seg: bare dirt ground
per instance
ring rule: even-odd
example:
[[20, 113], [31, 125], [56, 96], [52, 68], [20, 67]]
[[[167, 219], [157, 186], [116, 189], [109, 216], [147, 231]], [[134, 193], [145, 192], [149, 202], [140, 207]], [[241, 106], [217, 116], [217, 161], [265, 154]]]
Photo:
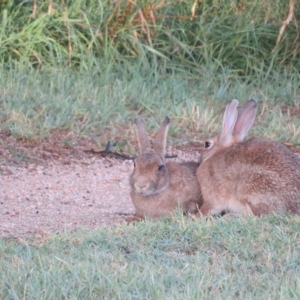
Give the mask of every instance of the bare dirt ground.
[[[134, 208], [129, 195], [130, 190], [128, 181], [133, 168], [133, 161], [119, 157], [115, 157], [110, 154], [103, 157], [103, 153], [99, 153], [95, 142], [91, 138], [71, 139], [68, 132], [60, 131], [54, 131], [47, 140], [39, 141], [17, 140], [11, 136], [0, 132], [0, 138], [2, 142], [0, 146], [0, 236], [11, 237], [36, 236], [40, 237], [64, 231], [71, 231], [81, 228], [94, 229], [106, 224], [121, 222], [134, 213]], [[175, 153], [183, 160], [191, 159], [196, 160], [199, 155], [195, 146], [190, 145], [184, 149], [168, 149], [168, 153]], [[66, 137], [72, 141], [67, 144], [63, 142]]]

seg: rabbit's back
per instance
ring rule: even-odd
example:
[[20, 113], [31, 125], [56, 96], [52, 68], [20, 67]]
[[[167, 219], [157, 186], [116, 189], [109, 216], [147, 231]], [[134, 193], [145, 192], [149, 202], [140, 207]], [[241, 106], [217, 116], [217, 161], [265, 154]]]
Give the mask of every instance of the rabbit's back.
[[226, 206], [225, 202], [229, 199], [233, 199], [241, 203], [247, 203], [250, 207], [255, 215], [260, 215], [274, 211], [300, 214], [300, 159], [290, 150], [282, 144], [263, 139], [253, 139], [244, 142], [238, 143], [226, 149], [221, 150], [207, 160], [203, 162], [198, 171], [198, 178], [200, 183], [204, 201], [208, 200], [214, 202], [223, 201], [225, 210], [230, 208], [230, 204]]

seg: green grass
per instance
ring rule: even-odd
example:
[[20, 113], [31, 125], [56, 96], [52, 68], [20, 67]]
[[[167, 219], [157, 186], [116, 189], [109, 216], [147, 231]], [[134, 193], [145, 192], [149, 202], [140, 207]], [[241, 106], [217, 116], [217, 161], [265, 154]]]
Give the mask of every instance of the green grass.
[[228, 102], [233, 98], [237, 98], [241, 103], [251, 98], [259, 100], [259, 109], [255, 124], [249, 135], [264, 136], [280, 141], [287, 141], [300, 144], [300, 120], [298, 115], [291, 115], [287, 112], [282, 112], [281, 106], [285, 105], [292, 108], [300, 104], [299, 91], [300, 82], [297, 74], [277, 74], [278, 78], [265, 80], [259, 79], [250, 83], [246, 83], [238, 77], [230, 77], [226, 72], [213, 75], [209, 71], [197, 76], [186, 71], [166, 76], [154, 71], [150, 67], [146, 70], [138, 64], [132, 65], [124, 65], [115, 70], [96, 69], [90, 72], [75, 72], [69, 69], [47, 69], [43, 70], [13, 69], [9, 71], [2, 70], [0, 78], [0, 128], [11, 133], [15, 136], [24, 138], [46, 138], [51, 131], [56, 128], [63, 128], [74, 132], [77, 136], [91, 134], [104, 146], [110, 139], [122, 143], [135, 137], [131, 120], [138, 115], [142, 116], [149, 131], [154, 131], [167, 114], [171, 119], [170, 140], [181, 143], [190, 140], [199, 141], [204, 135], [215, 134], [220, 128], [222, 121], [222, 111]]
[[25, 240], [0, 240], [1, 259], [0, 264], [0, 299], [285, 299], [300, 299], [300, 267], [299, 263], [300, 243], [300, 220], [298, 216], [269, 216], [261, 218], [226, 217], [193, 220], [182, 218], [179, 213], [171, 220], [162, 220], [158, 222], [144, 222], [133, 225], [119, 225], [106, 227], [93, 232], [80, 232], [55, 236], [45, 241], [29, 239]]
[[21, 65], [37, 67], [45, 66], [67, 66], [77, 69], [87, 69], [96, 65], [99, 60], [118, 64], [125, 59], [133, 61], [139, 57], [156, 69], [169, 72], [175, 68], [187, 68], [196, 69], [214, 64], [216, 69], [230, 68], [235, 73], [247, 80], [264, 72], [266, 76], [272, 76], [273, 70], [281, 70], [286, 67], [299, 70], [300, 62], [297, 21], [300, 16], [300, 8], [295, 4], [294, 17], [285, 29], [279, 43], [276, 42], [282, 22], [287, 18], [289, 10], [289, 0], [273, 2], [262, 0], [226, 1], [222, 0], [212, 1], [189, 1], [158, 0], [154, 1], [144, 0], [132, 2], [125, 0], [109, 1], [96, 1], [76, 0], [68, 3], [60, 0], [48, 1], [39, 1], [35, 8], [32, 2], [19, 2], [8, 0], [0, 5], [0, 19], [1, 23], [0, 36], [0, 55], [2, 62], [15, 66]]
[[78, 0], [67, 3], [63, 1], [38, 1], [36, 9], [32, 2], [17, 2], [9, 0], [0, 5], [0, 20], [2, 25], [0, 29], [0, 129], [22, 138], [46, 138], [53, 128], [61, 128], [73, 131], [76, 135], [93, 134], [99, 143], [105, 145], [111, 138], [125, 144], [130, 136], [134, 136], [131, 121], [137, 114], [143, 116], [149, 129], [154, 130], [166, 114], [171, 117], [170, 139], [185, 143], [187, 139], [200, 140], [204, 135], [217, 133], [221, 124], [221, 110], [233, 97], [243, 101], [255, 97], [259, 102], [259, 113], [256, 124], [249, 134], [264, 136], [280, 141], [288, 141], [299, 144], [299, 117], [282, 112], [282, 105], [292, 108], [299, 105], [300, 52], [296, 22], [300, 17], [299, 5], [294, 7], [294, 18], [285, 29], [278, 45], [276, 42], [282, 22], [286, 19], [289, 11], [289, 1], [277, 1], [272, 4], [265, 0], [229, 1], [153, 1], [141, 0], [132, 5], [130, 1], [94, 1]]

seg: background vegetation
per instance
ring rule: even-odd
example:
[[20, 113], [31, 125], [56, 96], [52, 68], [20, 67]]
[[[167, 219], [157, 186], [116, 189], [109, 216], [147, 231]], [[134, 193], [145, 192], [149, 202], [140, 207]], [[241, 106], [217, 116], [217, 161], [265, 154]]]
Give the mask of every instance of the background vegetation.
[[46, 137], [51, 130], [58, 127], [71, 130], [79, 135], [93, 132], [103, 137], [103, 128], [109, 126], [112, 131], [110, 136], [123, 137], [130, 134], [131, 119], [138, 114], [144, 116], [150, 128], [156, 127], [167, 113], [172, 119], [171, 137], [181, 138], [183, 132], [191, 139], [198, 139], [204, 134], [216, 132], [221, 122], [216, 116], [230, 99], [234, 97], [243, 101], [251, 97], [259, 100], [261, 113], [257, 120], [262, 126], [251, 133], [299, 143], [299, 122], [297, 107], [300, 101], [299, 94], [300, 47], [298, 21], [300, 17], [300, 7], [292, 1], [266, 1], [262, 0], [226, 1], [222, 0], [206, 1], [141, 0], [93, 1], [80, 0], [70, 1], [21, 1], [5, 0], [0, 6], [0, 37], [1, 83], [0, 88], [1, 128], [19, 137]]
[[228, 67], [234, 73], [249, 79], [251, 75], [255, 77], [263, 72], [268, 77], [270, 73], [288, 67], [300, 70], [299, 37], [297, 21], [300, 17], [300, 10], [297, 4], [293, 10], [293, 17], [281, 37], [280, 42], [276, 43], [283, 21], [288, 17], [290, 1], [226, 1], [222, 0], [212, 1], [186, 1], [150, 0], [132, 1], [127, 0], [107, 1], [95, 1], [77, 0], [68, 2], [62, 1], [19, 1], [7, 0], [1, 7], [2, 26], [1, 31], [1, 61], [14, 65], [21, 64], [35, 67], [42, 66], [70, 67], [89, 70], [92, 66], [99, 66], [99, 61], [107, 63], [112, 67], [126, 60], [142, 59], [153, 67], [163, 72], [170, 72], [175, 68], [192, 69], [201, 73], [201, 68], [213, 65], [218, 71]]

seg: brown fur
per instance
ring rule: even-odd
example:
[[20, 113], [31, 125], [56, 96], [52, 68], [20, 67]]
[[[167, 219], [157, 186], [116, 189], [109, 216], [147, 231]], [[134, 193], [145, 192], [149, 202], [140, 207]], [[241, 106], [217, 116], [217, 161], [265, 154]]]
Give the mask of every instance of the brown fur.
[[196, 212], [202, 203], [201, 193], [196, 174], [199, 164], [195, 162], [189, 162], [181, 163], [171, 162], [165, 163], [166, 143], [169, 120], [167, 116], [157, 132], [156, 137], [154, 141], [153, 150], [151, 149], [149, 140], [141, 120], [137, 119], [135, 121], [138, 141], [141, 154], [135, 160], [135, 168], [130, 178], [131, 191], [130, 195], [136, 210], [136, 215], [132, 218], [128, 218], [127, 221], [136, 221], [137, 219], [146, 217], [152, 219], [156, 219], [161, 217], [170, 215], [175, 209], [180, 208], [185, 212], [193, 213]]
[[204, 201], [201, 211], [204, 214], [215, 214], [224, 211], [252, 215], [260, 215], [272, 212], [279, 212], [300, 214], [300, 161], [297, 156], [282, 144], [262, 139], [254, 139], [238, 143], [224, 150], [221, 150], [202, 163], [197, 172], [198, 179], [200, 184]]
[[[200, 166], [197, 171], [197, 175], [200, 185], [203, 197], [203, 204], [200, 210], [202, 214], [217, 214], [223, 212], [231, 212], [239, 214], [252, 215], [260, 215], [272, 212], [300, 214], [300, 159], [291, 151], [283, 145], [279, 143], [264, 139], [254, 139], [242, 142], [236, 142], [234, 135], [231, 140], [231, 144], [224, 147], [219, 147], [218, 139], [219, 135], [215, 138], [217, 148], [208, 149], [206, 156], [204, 151], [204, 158]], [[252, 124], [249, 116], [248, 128]]]
[[[147, 196], [136, 192], [135, 183], [141, 176], [138, 169], [131, 175], [130, 182], [132, 189], [130, 195], [136, 209], [136, 215], [152, 219], [156, 219], [165, 216], [170, 215], [172, 211], [178, 208], [182, 208], [184, 212], [195, 213], [202, 204], [200, 189], [199, 185], [197, 181], [196, 172], [199, 165], [197, 162], [183, 163], [169, 162], [165, 164], [166, 170], [166, 174], [163, 176], [158, 176], [156, 171], [151, 167], [146, 174], [147, 178], [151, 178], [150, 183], [157, 187], [160, 186], [159, 182], [164, 181], [164, 188], [161, 192]], [[145, 174], [143, 169], [142, 174]]]

